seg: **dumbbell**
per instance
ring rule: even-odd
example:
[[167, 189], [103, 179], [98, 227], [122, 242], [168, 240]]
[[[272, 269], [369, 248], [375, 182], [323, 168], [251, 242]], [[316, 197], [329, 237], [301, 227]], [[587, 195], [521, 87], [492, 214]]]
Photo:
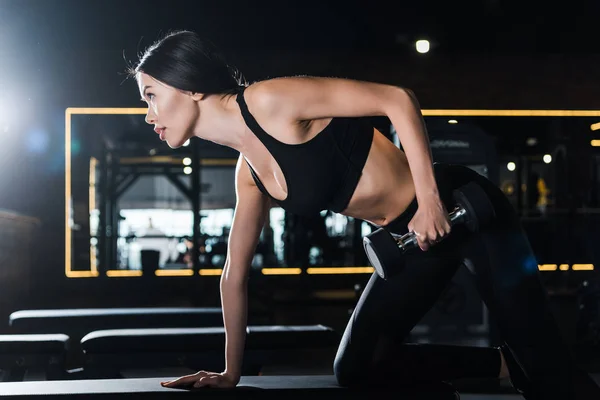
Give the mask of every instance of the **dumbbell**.
[[[413, 248], [419, 247], [415, 232], [411, 232], [401, 235], [394, 234], [382, 227], [367, 235], [363, 240], [363, 245], [368, 258], [378, 275], [384, 279], [388, 279], [403, 269], [403, 254]], [[471, 182], [453, 191], [453, 198], [456, 203], [454, 210], [448, 214], [451, 226], [462, 222], [469, 231], [476, 232], [495, 217], [494, 207], [483, 189], [476, 182]]]

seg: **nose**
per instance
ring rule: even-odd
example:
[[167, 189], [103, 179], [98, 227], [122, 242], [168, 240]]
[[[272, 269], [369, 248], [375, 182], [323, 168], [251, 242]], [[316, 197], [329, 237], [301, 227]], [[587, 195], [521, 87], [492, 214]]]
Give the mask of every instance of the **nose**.
[[145, 122], [148, 124], [153, 125], [156, 123], [156, 117], [151, 108], [152, 107], [149, 107], [145, 118]]

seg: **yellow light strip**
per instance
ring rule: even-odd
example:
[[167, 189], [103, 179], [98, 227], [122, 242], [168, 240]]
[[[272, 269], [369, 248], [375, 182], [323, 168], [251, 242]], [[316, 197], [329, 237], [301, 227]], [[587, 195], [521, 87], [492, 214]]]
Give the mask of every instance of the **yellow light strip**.
[[106, 272], [107, 277], [141, 277], [144, 273], [140, 270], [110, 270]]
[[592, 124], [590, 127], [591, 130], [593, 131], [600, 130], [600, 122], [598, 123]]
[[542, 265], [538, 265], [539, 272], [540, 271], [556, 271], [557, 269], [557, 265], [555, 264], [540, 264]]
[[504, 110], [496, 109], [459, 109], [455, 110], [447, 109], [423, 109], [421, 113], [425, 116], [478, 116], [509, 117], [595, 117], [600, 116], [600, 110], [512, 110], [508, 109]]
[[223, 270], [221, 269], [200, 269], [199, 271], [199, 275], [204, 276], [219, 276], [221, 275]]
[[161, 277], [170, 276], [168, 277], [181, 276], [193, 276], [195, 272], [191, 269], [171, 270], [162, 270], [160, 269], [155, 271], [155, 275]]
[[[534, 109], [530, 110], [524, 109], [519, 110], [509, 109], [422, 109], [422, 114], [426, 116], [512, 116], [535, 117], [543, 116], [564, 117], [593, 117], [600, 116], [600, 110], [538, 110]], [[147, 108], [67, 108], [67, 112], [74, 114], [116, 115], [131, 114], [147, 114]]]
[[[165, 156], [155, 156], [151, 157], [124, 157], [119, 160], [120, 164], [126, 165], [142, 163], [172, 164], [178, 165], [182, 163], [183, 158], [179, 157]], [[200, 159], [200, 165], [205, 166], [235, 166], [237, 163], [237, 159], [226, 158], [226, 159]]]
[[[72, 265], [71, 252], [72, 246], [71, 242], [72, 234], [69, 222], [72, 178], [71, 159], [72, 115], [143, 115], [147, 113], [148, 108], [82, 108], [70, 107], [65, 110], [65, 275], [70, 278], [89, 277], [95, 277], [99, 275], [95, 266], [91, 265], [89, 271], [72, 271]], [[537, 117], [545, 116], [560, 117], [600, 117], [600, 110], [510, 110], [444, 109], [422, 109], [423, 116], [480, 116], [499, 117], [504, 116]], [[202, 160], [203, 165], [235, 165], [236, 160]], [[309, 268], [307, 272], [313, 274], [330, 273], [325, 269], [321, 268], [317, 269]], [[600, 146], [600, 140], [592, 140], [592, 146]], [[359, 273], [348, 269], [353, 267], [344, 268], [347, 273]], [[332, 273], [345, 273], [334, 268]], [[371, 271], [364, 270], [360, 273], [370, 273]]]
[[319, 267], [317, 268], [308, 268], [306, 272], [313, 275], [320, 274], [354, 274], [373, 273], [374, 269], [373, 267]]
[[356, 292], [351, 289], [349, 290], [317, 290], [312, 292], [311, 297], [315, 299], [331, 300], [350, 299], [356, 299]]
[[95, 250], [93, 245], [90, 242], [90, 270], [92, 271], [97, 270], [97, 259]]
[[285, 268], [279, 267], [281, 268], [262, 268], [262, 274], [265, 275], [298, 275], [302, 273], [302, 270], [299, 268]]
[[125, 165], [143, 163], [169, 163], [173, 164], [177, 163], [177, 164], [181, 163], [181, 159], [179, 158], [168, 156], [155, 156], [151, 157], [124, 157], [119, 159], [119, 163]]
[[71, 115], [79, 115], [83, 114], [98, 115], [130, 115], [147, 114], [148, 109], [146, 108], [107, 108], [84, 108], [70, 107], [66, 109], [67, 113]]
[[560, 264], [559, 269], [562, 271], [568, 271], [569, 269], [569, 265], [567, 264]]
[[99, 115], [124, 115], [147, 114], [147, 108], [74, 108], [70, 107], [65, 110], [65, 275], [70, 278], [90, 278], [99, 276], [96, 264], [90, 263], [90, 271], [73, 271], [71, 255], [72, 247], [72, 232], [69, 224], [70, 204], [72, 185], [71, 145], [72, 131], [72, 115], [80, 115], [84, 114]]
[[[96, 158], [92, 157], [91, 156], [89, 166], [89, 205], [88, 212], [91, 213], [96, 207], [95, 201], [96, 193], [96, 169], [98, 161]], [[90, 242], [90, 270], [97, 270], [97, 260], [96, 253], [94, 250], [94, 246]]]
[[96, 208], [95, 199], [96, 176], [96, 169], [98, 161], [96, 158], [92, 157], [90, 158], [89, 183], [89, 210], [90, 212]]
[[201, 161], [201, 165], [204, 166], [235, 166], [237, 163], [237, 159], [202, 159]]
[[76, 276], [79, 274], [72, 274], [71, 261], [71, 230], [69, 224], [69, 218], [71, 191], [71, 114], [67, 108], [65, 115], [65, 272], [66, 276], [72, 278], [82, 276]]
[[69, 271], [67, 277], [70, 278], [94, 278], [99, 276], [98, 272], [96, 271]]
[[590, 271], [594, 270], [594, 265], [592, 264], [573, 264], [572, 266], [572, 270], [581, 271], [581, 270]]

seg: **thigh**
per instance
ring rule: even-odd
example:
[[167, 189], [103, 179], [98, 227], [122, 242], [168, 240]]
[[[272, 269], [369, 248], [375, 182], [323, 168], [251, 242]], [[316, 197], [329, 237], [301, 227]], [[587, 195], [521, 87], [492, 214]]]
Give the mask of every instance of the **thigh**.
[[481, 185], [488, 194], [496, 211], [496, 217], [494, 221], [479, 232], [468, 236], [460, 249], [464, 262], [472, 272], [482, 298], [496, 323], [503, 340], [507, 343], [522, 365], [531, 376], [541, 376], [568, 368], [572, 361], [569, 349], [563, 337], [550, 306], [546, 289], [541, 280], [536, 257], [517, 214], [500, 189], [486, 180], [480, 180]]
[[[461, 245], [465, 242], [466, 231], [458, 226], [447, 238], [427, 251], [422, 251], [417, 248], [411, 250], [402, 257], [403, 270], [387, 281], [374, 274], [370, 278], [356, 306], [343, 334], [334, 365], [335, 373], [341, 383], [345, 384], [358, 376], [378, 358], [378, 353], [386, 351], [387, 346], [380, 344], [391, 341], [397, 343], [404, 340], [413, 328], [434, 305], [455, 274], [462, 261], [460, 251]], [[452, 190], [476, 178], [476, 173], [464, 167], [435, 164], [435, 171], [441, 197], [446, 207], [451, 210], [454, 206]], [[413, 207], [385, 228], [396, 234], [404, 234], [416, 208]]]
[[[517, 308], [519, 304], [508, 304], [512, 302], [522, 301], [521, 307], [526, 307], [539, 301], [545, 301], [545, 294], [539, 278], [538, 262], [518, 216], [516, 212], [502, 191], [495, 185], [483, 177], [473, 176], [472, 178], [484, 189], [495, 210], [496, 216], [492, 222], [475, 233], [465, 233], [465, 237], [459, 248], [461, 259], [473, 274], [483, 299], [492, 308], [500, 307], [499, 300], [503, 301], [503, 307]], [[528, 293], [532, 295], [532, 301], [522, 302]]]
[[465, 264], [470, 267], [482, 298], [490, 312], [500, 334], [501, 340], [507, 344], [528, 376], [537, 381], [544, 382], [547, 376], [550, 381], [558, 379], [560, 374], [572, 368], [573, 360], [570, 349], [558, 324], [549, 302], [547, 292], [540, 278], [536, 259], [523, 230], [516, 226], [511, 229], [493, 229], [487, 230], [476, 236], [464, 247]]
[[380, 358], [380, 353], [385, 352], [390, 341], [396, 343], [405, 339], [413, 328], [433, 306], [454, 275], [460, 264], [460, 259], [451, 252], [430, 250], [426, 252], [416, 249], [413, 253], [406, 256], [405, 267], [401, 273], [386, 281], [382, 279], [375, 273], [370, 278], [355, 308], [343, 334], [334, 365], [336, 375], [342, 384], [346, 384], [361, 374]]
[[[463, 248], [464, 263], [472, 273], [482, 298], [491, 313], [498, 320], [501, 329], [505, 331], [511, 327], [525, 327], [545, 309], [547, 305], [546, 293], [539, 277], [538, 264], [524, 232], [516, 227], [510, 230], [504, 229], [491, 229], [474, 236]], [[543, 332], [531, 331], [531, 335], [538, 334], [543, 337]], [[510, 325], [505, 324], [510, 319]], [[530, 328], [536, 330], [535, 325]]]

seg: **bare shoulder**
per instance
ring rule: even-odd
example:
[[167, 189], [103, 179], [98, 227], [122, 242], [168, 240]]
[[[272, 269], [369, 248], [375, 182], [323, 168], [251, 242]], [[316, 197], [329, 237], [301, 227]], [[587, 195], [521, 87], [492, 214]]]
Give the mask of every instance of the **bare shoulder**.
[[305, 121], [325, 118], [344, 117], [379, 116], [385, 115], [390, 109], [396, 109], [408, 100], [409, 90], [395, 85], [344, 78], [305, 76], [287, 77], [275, 78], [255, 83], [248, 87], [248, 93], [247, 100], [250, 107], [255, 107], [255, 111], [268, 118], [284, 118], [290, 121]]
[[254, 83], [247, 88], [245, 97], [247, 102], [252, 104], [256, 112], [268, 117], [276, 116], [283, 117], [293, 117], [296, 109], [302, 106], [303, 93], [311, 92], [316, 93], [325, 89], [328, 84], [342, 78], [331, 78], [301, 75], [297, 76], [279, 77], [265, 80]]

